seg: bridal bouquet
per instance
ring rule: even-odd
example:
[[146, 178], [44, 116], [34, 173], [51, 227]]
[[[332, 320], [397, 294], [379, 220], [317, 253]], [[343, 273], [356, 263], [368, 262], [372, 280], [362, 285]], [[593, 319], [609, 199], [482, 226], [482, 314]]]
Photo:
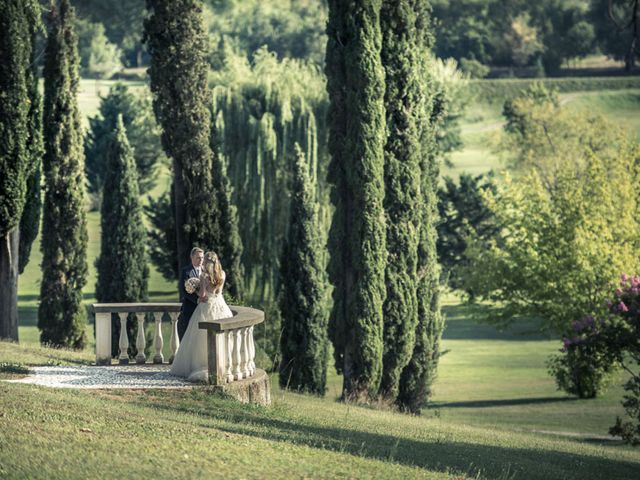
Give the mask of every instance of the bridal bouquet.
[[198, 290], [200, 286], [200, 279], [196, 277], [190, 277], [192, 278], [188, 278], [185, 282], [185, 290], [188, 294], [192, 294]]

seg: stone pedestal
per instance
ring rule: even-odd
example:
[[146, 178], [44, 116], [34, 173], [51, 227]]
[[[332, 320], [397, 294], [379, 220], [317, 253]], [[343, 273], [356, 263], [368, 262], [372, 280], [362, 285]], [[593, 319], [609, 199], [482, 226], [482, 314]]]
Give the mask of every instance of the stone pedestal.
[[227, 384], [217, 385], [210, 385], [211, 391], [225, 394], [233, 397], [242, 403], [251, 403], [266, 406], [271, 405], [270, 390], [270, 381], [269, 377], [265, 371], [261, 369], [256, 369], [254, 375], [246, 379], [232, 382]]

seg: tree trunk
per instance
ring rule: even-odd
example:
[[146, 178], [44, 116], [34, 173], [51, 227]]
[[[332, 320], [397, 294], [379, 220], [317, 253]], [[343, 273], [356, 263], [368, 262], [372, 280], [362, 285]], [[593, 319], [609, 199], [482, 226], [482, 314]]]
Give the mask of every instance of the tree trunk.
[[626, 72], [631, 73], [633, 70], [635, 66], [635, 52], [632, 47], [625, 57], [625, 70]]
[[178, 275], [187, 264], [191, 246], [188, 244], [189, 235], [185, 232], [184, 227], [186, 223], [185, 199], [184, 184], [181, 165], [174, 159], [173, 163], [174, 171], [174, 193], [175, 209], [176, 235], [178, 258]]
[[0, 239], [0, 285], [3, 285], [0, 289], [0, 339], [7, 339], [18, 342], [18, 324], [17, 301], [18, 275], [19, 255], [18, 257], [19, 233], [19, 227]]
[[630, 48], [629, 57], [629, 72], [633, 71], [635, 67], [637, 51], [636, 50], [638, 42], [640, 38], [640, 0], [635, 0], [633, 7], [632, 32], [633, 36]]

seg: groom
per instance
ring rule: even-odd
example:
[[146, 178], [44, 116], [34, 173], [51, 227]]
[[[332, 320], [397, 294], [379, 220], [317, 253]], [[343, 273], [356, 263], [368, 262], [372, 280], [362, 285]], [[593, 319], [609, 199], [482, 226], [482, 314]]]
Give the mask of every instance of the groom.
[[194, 277], [198, 278], [202, 270], [202, 265], [204, 257], [204, 252], [201, 248], [195, 247], [191, 251], [190, 257], [191, 261], [191, 265], [189, 265], [182, 270], [179, 283], [180, 300], [182, 304], [177, 326], [179, 340], [182, 340], [188, 326], [190, 319], [198, 304], [198, 291], [188, 294], [185, 289], [185, 283], [187, 279]]

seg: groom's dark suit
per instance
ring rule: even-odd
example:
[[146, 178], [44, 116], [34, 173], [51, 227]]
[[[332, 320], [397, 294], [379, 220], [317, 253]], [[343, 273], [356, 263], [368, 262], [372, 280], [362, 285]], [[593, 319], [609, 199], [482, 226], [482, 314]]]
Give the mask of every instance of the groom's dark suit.
[[186, 280], [193, 277], [199, 277], [196, 269], [193, 265], [189, 265], [183, 269], [181, 274], [179, 284], [180, 300], [182, 304], [177, 326], [179, 340], [180, 338], [181, 341], [186, 331], [191, 317], [198, 304], [198, 291], [190, 294], [185, 291], [185, 284]]

